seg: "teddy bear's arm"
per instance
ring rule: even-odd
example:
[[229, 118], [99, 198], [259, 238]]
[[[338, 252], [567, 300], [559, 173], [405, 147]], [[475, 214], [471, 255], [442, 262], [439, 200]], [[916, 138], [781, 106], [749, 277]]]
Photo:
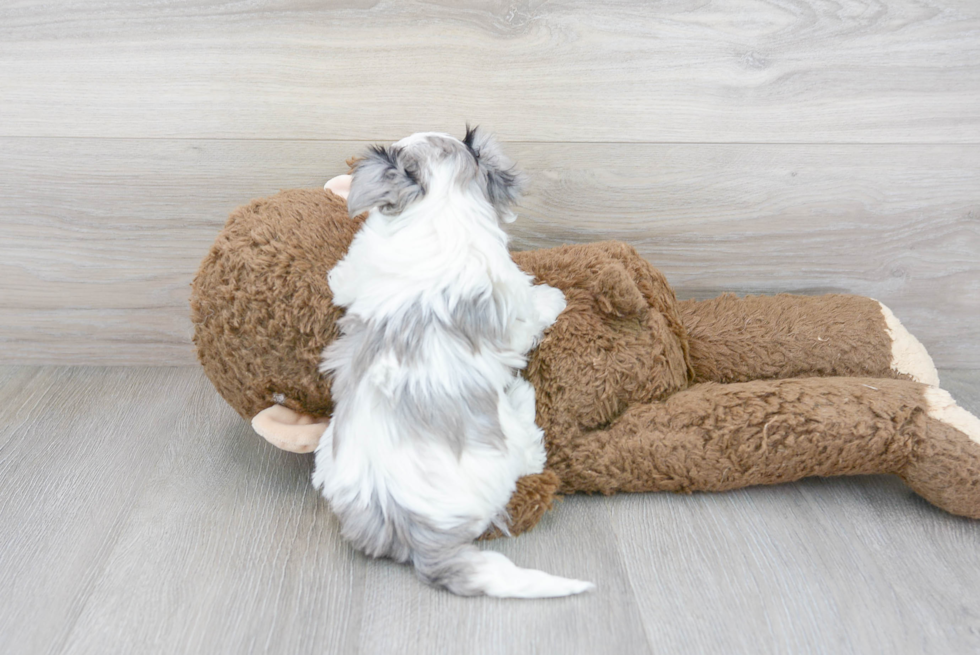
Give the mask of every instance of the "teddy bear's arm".
[[562, 478], [561, 492], [721, 491], [753, 485], [781, 483], [812, 476], [895, 473], [927, 500], [952, 513], [980, 519], [980, 419], [959, 407], [944, 390], [906, 380], [863, 378], [803, 378], [726, 384], [704, 383], [676, 393], [664, 401], [633, 406], [609, 427], [575, 435], [551, 443], [548, 467]]
[[858, 376], [911, 379], [936, 386], [939, 382], [935, 366], [925, 349], [901, 324], [887, 307], [869, 298], [847, 295], [804, 296], [786, 294], [738, 298], [731, 293], [709, 300], [679, 302], [680, 315], [687, 332], [691, 359], [696, 381], [736, 382], [763, 379], [820, 376]]

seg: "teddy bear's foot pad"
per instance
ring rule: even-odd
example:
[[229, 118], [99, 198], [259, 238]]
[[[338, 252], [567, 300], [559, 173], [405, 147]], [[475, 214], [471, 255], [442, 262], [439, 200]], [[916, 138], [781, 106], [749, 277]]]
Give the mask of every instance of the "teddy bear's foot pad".
[[980, 418], [959, 406], [948, 392], [936, 387], [930, 387], [925, 390], [925, 397], [927, 405], [927, 411], [930, 417], [938, 420], [958, 430], [969, 437], [973, 441], [980, 444]]
[[935, 387], [939, 385], [938, 372], [932, 359], [921, 342], [904, 327], [901, 322], [887, 306], [879, 302], [886, 325], [886, 331], [892, 342], [892, 359], [891, 368], [895, 371], [909, 376], [915, 381]]

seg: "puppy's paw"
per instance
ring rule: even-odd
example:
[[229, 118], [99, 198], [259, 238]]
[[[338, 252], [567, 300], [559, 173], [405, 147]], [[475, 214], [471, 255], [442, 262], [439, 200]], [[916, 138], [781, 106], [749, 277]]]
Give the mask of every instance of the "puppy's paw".
[[517, 377], [506, 390], [507, 400], [511, 415], [514, 420], [512, 429], [508, 435], [509, 442], [523, 451], [523, 466], [521, 470], [521, 475], [528, 475], [542, 473], [546, 460], [546, 454], [544, 444], [544, 433], [535, 422], [535, 394], [534, 387], [525, 379]]
[[359, 292], [359, 278], [356, 271], [346, 259], [341, 261], [330, 270], [327, 276], [328, 285], [333, 296], [333, 303], [341, 307], [348, 307], [353, 303]]
[[535, 294], [534, 302], [542, 326], [542, 330], [554, 324], [557, 318], [566, 307], [567, 303], [564, 295], [562, 291], [556, 288], [546, 284], [540, 284], [533, 287]]
[[544, 432], [538, 427], [532, 423], [529, 436], [529, 440], [524, 450], [524, 466], [520, 473], [523, 476], [539, 474], [543, 472], [547, 461], [547, 455], [544, 443]]

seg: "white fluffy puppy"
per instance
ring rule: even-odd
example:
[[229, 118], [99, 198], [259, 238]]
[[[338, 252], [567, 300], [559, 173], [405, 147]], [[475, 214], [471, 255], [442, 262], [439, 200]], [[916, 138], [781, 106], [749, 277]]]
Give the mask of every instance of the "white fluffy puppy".
[[506, 529], [506, 506], [520, 476], [542, 472], [545, 456], [541, 430], [534, 424], [534, 388], [516, 373], [526, 365], [525, 356], [566, 305], [562, 292], [546, 285], [537, 285], [512, 262], [500, 222], [516, 218], [510, 209], [519, 191], [520, 176], [490, 137], [473, 128], [462, 141], [441, 133], [418, 133], [388, 147], [374, 147], [356, 164], [347, 203], [351, 216], [371, 210], [345, 257], [327, 276], [335, 303], [348, 310], [340, 323], [341, 336], [325, 350], [321, 370], [333, 376], [334, 415], [317, 449], [313, 480], [340, 519], [343, 536], [370, 556], [412, 562], [422, 580], [459, 594], [535, 598], [576, 594], [593, 585], [517, 567], [501, 554], [480, 550], [472, 542], [492, 524]]

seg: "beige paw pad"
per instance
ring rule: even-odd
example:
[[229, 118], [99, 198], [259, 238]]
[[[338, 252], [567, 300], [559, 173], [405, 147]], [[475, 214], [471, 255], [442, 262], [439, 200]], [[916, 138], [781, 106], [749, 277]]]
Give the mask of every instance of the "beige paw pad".
[[929, 416], [945, 423], [965, 434], [973, 441], [980, 443], [980, 418], [959, 406], [948, 392], [939, 388], [931, 387], [925, 390], [925, 397], [927, 405], [927, 412]]
[[886, 331], [892, 341], [892, 359], [891, 368], [897, 372], [911, 376], [915, 381], [932, 386], [939, 386], [938, 372], [931, 357], [921, 343], [903, 326], [901, 322], [888, 307], [879, 302], [886, 324]]

